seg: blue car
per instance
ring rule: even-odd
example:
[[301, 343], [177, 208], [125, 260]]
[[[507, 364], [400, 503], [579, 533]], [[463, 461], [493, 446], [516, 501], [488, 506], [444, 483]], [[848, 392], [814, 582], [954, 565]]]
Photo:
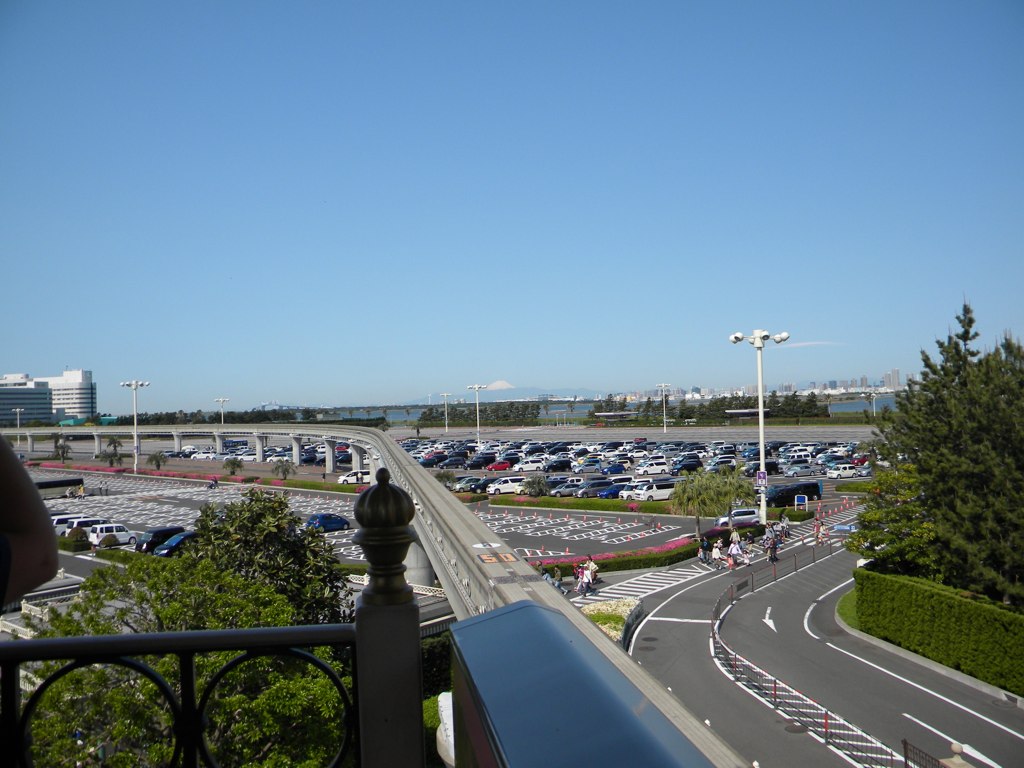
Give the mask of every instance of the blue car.
[[348, 519], [340, 515], [329, 513], [318, 513], [311, 516], [306, 523], [306, 526], [320, 529], [326, 532], [342, 530], [346, 530], [350, 528], [350, 523]]
[[621, 491], [628, 485], [620, 482], [602, 490], [597, 494], [598, 498], [613, 499], [618, 499]]
[[604, 474], [607, 475], [623, 474], [627, 471], [625, 466], [620, 463], [614, 463], [607, 466], [600, 471]]
[[179, 554], [181, 549], [193, 538], [198, 534], [194, 531], [189, 530], [177, 534], [156, 547], [153, 551], [154, 555], [160, 557], [170, 557]]

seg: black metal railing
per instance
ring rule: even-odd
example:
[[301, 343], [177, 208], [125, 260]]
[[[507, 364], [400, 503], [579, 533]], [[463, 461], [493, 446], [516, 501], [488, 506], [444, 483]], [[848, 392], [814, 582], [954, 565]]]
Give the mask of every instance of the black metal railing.
[[[171, 720], [171, 766], [218, 766], [216, 745], [209, 742], [206, 736], [216, 724], [209, 714], [218, 686], [230, 673], [246, 662], [265, 657], [291, 659], [310, 666], [326, 677], [337, 692], [341, 703], [338, 724], [339, 751], [324, 765], [338, 767], [353, 754], [358, 728], [355, 694], [355, 627], [352, 623], [331, 625], [38, 639], [0, 644], [0, 743], [4, 744], [5, 764], [29, 767], [36, 764], [32, 753], [45, 745], [33, 743], [32, 726], [44, 696], [60, 681], [77, 670], [96, 665], [114, 665], [151, 682]], [[206, 653], [239, 652], [210, 675], [198, 679], [195, 661]], [[110, 758], [120, 747], [117, 743], [84, 746], [83, 752], [92, 764]], [[154, 668], [153, 659], [176, 657], [177, 680], [169, 680]], [[312, 649], [330, 649], [331, 662], [314, 653]], [[75, 724], [69, 721], [66, 731], [71, 732]], [[38, 677], [38, 670], [46, 668], [46, 673]]]

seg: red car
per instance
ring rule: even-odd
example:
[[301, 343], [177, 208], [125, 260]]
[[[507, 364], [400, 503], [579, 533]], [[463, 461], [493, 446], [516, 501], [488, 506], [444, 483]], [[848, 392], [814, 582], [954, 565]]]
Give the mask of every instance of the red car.
[[486, 469], [489, 471], [500, 471], [507, 470], [511, 469], [511, 463], [505, 460], [499, 460], [487, 466]]
[[851, 458], [849, 462], [855, 466], [862, 466], [869, 463], [870, 457], [865, 454], [858, 454]]

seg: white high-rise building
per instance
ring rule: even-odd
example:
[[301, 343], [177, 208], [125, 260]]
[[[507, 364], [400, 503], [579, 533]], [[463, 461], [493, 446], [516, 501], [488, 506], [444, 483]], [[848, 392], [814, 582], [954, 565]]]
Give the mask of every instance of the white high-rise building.
[[85, 370], [65, 370], [62, 375], [51, 377], [37, 377], [37, 381], [45, 382], [51, 387], [54, 415], [61, 418], [89, 418], [98, 413], [96, 387], [92, 379], [92, 372]]
[[[92, 379], [92, 372], [85, 370], [65, 370], [61, 376], [41, 377], [32, 377], [24, 373], [4, 374], [0, 381], [0, 388], [10, 397], [15, 397], [17, 393], [21, 393], [20, 397], [32, 399], [32, 408], [33, 418], [48, 421], [67, 418], [89, 418], [98, 413], [96, 386]], [[23, 421], [27, 418], [26, 414], [22, 414]], [[45, 406], [46, 411], [45, 416], [42, 411]]]
[[14, 425], [18, 423], [25, 425], [31, 422], [38, 421], [49, 424], [53, 422], [52, 394], [46, 382], [34, 380], [26, 374], [4, 374], [0, 379], [0, 423], [7, 425]]

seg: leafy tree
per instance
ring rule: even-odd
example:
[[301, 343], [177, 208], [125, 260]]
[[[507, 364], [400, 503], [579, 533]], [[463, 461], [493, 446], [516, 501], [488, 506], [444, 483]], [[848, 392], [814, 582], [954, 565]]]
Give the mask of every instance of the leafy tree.
[[547, 493], [548, 487], [544, 474], [534, 474], [527, 478], [522, 485], [523, 491], [526, 495], [533, 497], [538, 497], [543, 496]]
[[340, 570], [331, 545], [320, 530], [302, 525], [300, 519], [290, 511], [287, 498], [283, 494], [269, 493], [258, 487], [246, 491], [241, 501], [230, 503], [219, 509], [214, 505], [204, 506], [196, 523], [197, 538], [184, 555], [188, 559], [209, 561], [218, 568], [266, 585], [287, 598], [295, 610], [297, 624], [334, 623], [349, 620], [352, 614], [351, 593]]
[[[295, 616], [287, 599], [262, 582], [218, 570], [213, 563], [194, 559], [132, 558], [123, 568], [97, 569], [82, 585], [77, 600], [60, 610], [51, 609], [45, 626], [37, 626], [41, 637], [57, 637], [279, 626], [292, 624]], [[221, 680], [206, 714], [206, 736], [221, 765], [324, 765], [338, 749], [342, 701], [332, 686], [313, 668], [282, 657], [263, 657], [243, 664]], [[173, 750], [172, 720], [163, 700], [148, 680], [118, 665], [99, 665], [80, 669], [60, 679], [44, 694], [32, 726], [34, 764], [59, 767], [96, 764], [95, 747], [108, 743], [105, 766], [169, 765]], [[194, 661], [200, 692], [237, 651], [198, 654]], [[166, 656], [144, 658], [180, 695], [177, 657]], [[57, 667], [47, 664], [43, 675]]]
[[669, 507], [674, 515], [693, 515], [696, 519], [696, 534], [700, 536], [700, 517], [718, 517], [729, 513], [735, 503], [751, 503], [755, 497], [754, 487], [749, 481], [735, 472], [713, 472], [687, 473], [685, 480], [677, 485], [670, 500]]
[[231, 475], [237, 475], [239, 470], [244, 466], [242, 460], [235, 456], [231, 456], [224, 461], [223, 465], [223, 469]]
[[983, 355], [971, 346], [977, 338], [972, 308], [966, 303], [957, 317], [959, 330], [936, 342], [940, 356], [936, 360], [922, 351], [923, 370], [919, 382], [912, 382], [905, 392], [897, 394], [897, 410], [883, 413], [880, 426], [890, 461], [903, 457], [917, 468], [923, 497], [921, 503], [924, 516], [934, 522], [941, 582], [958, 588], [974, 591], [1008, 604], [1024, 605], [1024, 519], [1019, 512], [1024, 506], [1024, 428], [1024, 348], [1007, 333], [996, 347]]
[[115, 436], [111, 436], [107, 441], [106, 447], [112, 454], [118, 455], [121, 448], [123, 444], [119, 438]]
[[115, 466], [121, 466], [123, 463], [123, 456], [117, 452], [105, 451], [98, 455], [100, 459], [108, 462], [108, 466], [112, 467]]
[[290, 460], [282, 460], [274, 463], [274, 466], [272, 470], [273, 474], [279, 476], [282, 480], [286, 480], [291, 475], [297, 473], [297, 466]]
[[917, 470], [912, 464], [903, 464], [897, 468], [879, 473], [872, 493], [868, 495], [859, 518], [859, 528], [848, 537], [845, 545], [849, 550], [874, 561], [874, 567], [883, 572], [931, 578], [938, 577], [939, 552], [936, 546], [935, 524], [928, 519], [924, 511]]
[[455, 481], [455, 474], [450, 470], [443, 470], [438, 472], [434, 475], [435, 479], [447, 487], [450, 487]]
[[168, 458], [160, 451], [156, 451], [147, 456], [147, 464], [154, 466], [158, 472], [166, 462]]

